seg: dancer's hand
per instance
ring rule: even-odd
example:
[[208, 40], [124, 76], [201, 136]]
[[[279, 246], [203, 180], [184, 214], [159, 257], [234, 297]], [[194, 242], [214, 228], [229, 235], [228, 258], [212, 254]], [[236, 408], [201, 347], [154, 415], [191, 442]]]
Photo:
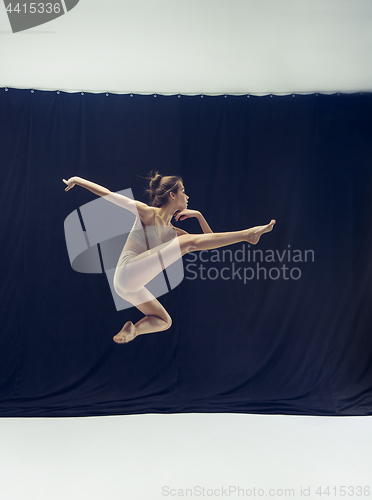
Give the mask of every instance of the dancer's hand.
[[183, 209], [183, 210], [176, 212], [173, 217], [174, 217], [176, 221], [181, 220], [181, 221], [192, 217], [197, 217], [200, 213], [199, 211], [187, 209]]
[[65, 191], [67, 191], [74, 187], [76, 183], [76, 177], [72, 177], [67, 180], [67, 182], [64, 178], [63, 181], [66, 185], [67, 183], [67, 188], [66, 186]]

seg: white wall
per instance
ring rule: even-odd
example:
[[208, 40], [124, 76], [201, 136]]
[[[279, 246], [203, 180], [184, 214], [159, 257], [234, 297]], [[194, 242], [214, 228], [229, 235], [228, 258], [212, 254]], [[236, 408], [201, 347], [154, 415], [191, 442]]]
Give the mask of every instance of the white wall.
[[148, 93], [234, 93], [347, 92], [372, 90], [372, 0], [366, 0], [97, 0], [80, 0], [77, 6], [65, 15], [53, 21], [30, 30], [13, 34], [2, 1], [0, 7], [0, 86], [27, 88]]
[[[0, 2], [0, 87], [151, 93], [233, 93], [348, 92], [372, 90], [372, 0], [133, 0], [81, 0], [75, 8], [60, 18], [31, 30], [13, 34], [4, 7]], [[200, 414], [196, 415], [154, 415], [93, 419], [0, 419], [0, 497], [11, 500], [26, 499], [151, 499], [164, 498], [160, 491], [163, 485], [180, 488], [198, 485], [215, 488], [231, 484], [243, 487], [296, 488], [296, 498], [301, 498], [300, 487], [330, 486], [331, 498], [342, 498], [331, 488], [343, 486], [367, 486], [369, 479], [372, 417], [345, 418]], [[325, 498], [316, 495], [313, 488], [311, 498]]]
[[[6, 500], [157, 500], [169, 498], [206, 498], [239, 500], [252, 498], [309, 500], [353, 498], [368, 499], [372, 495], [371, 473], [372, 417], [325, 417], [227, 414], [177, 414], [173, 415], [133, 415], [115, 417], [22, 419], [0, 419], [0, 498]], [[323, 494], [319, 495], [319, 486]]]

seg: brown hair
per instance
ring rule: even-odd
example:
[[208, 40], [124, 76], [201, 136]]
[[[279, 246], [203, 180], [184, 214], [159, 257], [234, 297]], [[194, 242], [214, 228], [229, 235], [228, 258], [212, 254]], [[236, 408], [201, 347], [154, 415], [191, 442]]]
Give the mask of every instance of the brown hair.
[[176, 194], [181, 186], [181, 183], [183, 183], [182, 178], [178, 176], [163, 176], [157, 171], [151, 171], [147, 177], [144, 178], [150, 180], [148, 189], [145, 189], [145, 193], [149, 196], [151, 206], [160, 207], [165, 204], [169, 201], [169, 194], [172, 192]]

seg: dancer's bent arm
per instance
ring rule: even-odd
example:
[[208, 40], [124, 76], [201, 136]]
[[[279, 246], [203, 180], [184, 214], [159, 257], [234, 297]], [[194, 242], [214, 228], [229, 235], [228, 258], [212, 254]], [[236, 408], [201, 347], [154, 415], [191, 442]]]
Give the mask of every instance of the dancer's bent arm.
[[113, 193], [108, 189], [99, 185], [79, 177], [71, 177], [67, 182], [64, 178], [63, 180], [67, 185], [65, 192], [72, 188], [76, 184], [89, 190], [99, 196], [103, 196], [107, 200], [130, 211], [136, 215], [138, 214], [141, 219], [152, 214], [152, 208], [144, 203], [131, 199], [118, 193]]
[[[186, 209], [178, 211], [174, 216], [174, 217], [176, 221], [180, 220], [184, 220], [188, 218], [195, 217], [197, 218], [202, 229], [204, 233], [213, 233], [212, 229], [210, 227], [201, 212], [196, 210], [191, 210], [186, 208]], [[184, 231], [183, 230], [183, 234], [189, 234]]]
[[199, 211], [199, 215], [197, 215], [197, 218], [204, 233], [213, 233], [213, 232], [202, 214]]

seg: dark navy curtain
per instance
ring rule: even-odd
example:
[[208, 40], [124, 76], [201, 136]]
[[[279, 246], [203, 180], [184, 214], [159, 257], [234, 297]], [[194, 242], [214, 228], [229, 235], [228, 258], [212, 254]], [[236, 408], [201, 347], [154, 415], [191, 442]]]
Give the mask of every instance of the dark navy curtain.
[[[0, 92], [1, 242], [0, 416], [9, 417], [79, 416], [146, 413], [215, 412], [321, 415], [371, 415], [372, 406], [372, 235], [372, 120], [372, 94], [271, 96], [161, 96], [89, 94], [23, 90], [1, 88]], [[174, 320], [169, 330], [138, 337], [128, 344], [118, 345], [111, 339], [129, 319], [135, 323], [144, 316], [134, 307], [117, 311], [105, 273], [77, 273], [70, 264], [63, 223], [72, 211], [98, 198], [93, 193], [78, 186], [65, 193], [63, 180], [76, 175], [115, 191], [131, 189], [136, 200], [144, 201], [145, 176], [152, 168], [164, 175], [182, 175], [190, 207], [201, 212], [214, 232], [235, 231], [277, 220], [273, 231], [264, 235], [256, 246], [243, 242], [215, 250], [187, 254], [183, 258], [184, 277], [181, 283], [159, 299]], [[173, 223], [191, 233], [203, 233], [196, 218]]]

